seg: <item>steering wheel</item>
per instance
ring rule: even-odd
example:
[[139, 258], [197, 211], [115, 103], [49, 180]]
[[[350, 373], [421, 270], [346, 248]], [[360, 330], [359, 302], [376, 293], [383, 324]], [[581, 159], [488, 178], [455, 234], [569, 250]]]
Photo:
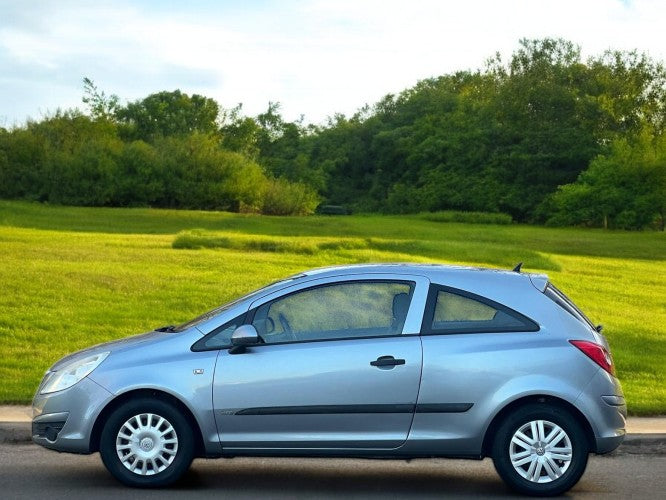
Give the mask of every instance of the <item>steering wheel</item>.
[[282, 327], [283, 331], [289, 335], [292, 340], [297, 340], [297, 339], [291, 328], [289, 323], [287, 319], [282, 312], [278, 314], [278, 319]]

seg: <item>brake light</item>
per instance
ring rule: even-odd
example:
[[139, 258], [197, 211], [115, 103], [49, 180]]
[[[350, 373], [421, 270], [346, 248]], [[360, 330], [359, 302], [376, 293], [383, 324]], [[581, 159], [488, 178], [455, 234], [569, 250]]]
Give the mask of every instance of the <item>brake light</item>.
[[580, 350], [597, 364], [611, 375], [615, 376], [615, 368], [610, 354], [603, 346], [590, 341], [578, 340], [570, 340], [569, 342]]

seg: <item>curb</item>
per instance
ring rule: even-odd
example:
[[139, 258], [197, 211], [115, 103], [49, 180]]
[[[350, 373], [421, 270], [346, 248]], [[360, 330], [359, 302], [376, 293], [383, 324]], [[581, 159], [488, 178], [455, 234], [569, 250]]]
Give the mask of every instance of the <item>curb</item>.
[[[623, 443], [613, 454], [630, 454], [653, 455], [666, 455], [666, 434], [628, 434]], [[26, 444], [32, 442], [31, 422], [0, 422], [0, 444]]]
[[628, 434], [622, 444], [617, 450], [612, 453], [616, 454], [631, 454], [654, 455], [666, 455], [666, 434]]
[[31, 433], [32, 435], [31, 422], [0, 422], [0, 444], [23, 444], [32, 442]]

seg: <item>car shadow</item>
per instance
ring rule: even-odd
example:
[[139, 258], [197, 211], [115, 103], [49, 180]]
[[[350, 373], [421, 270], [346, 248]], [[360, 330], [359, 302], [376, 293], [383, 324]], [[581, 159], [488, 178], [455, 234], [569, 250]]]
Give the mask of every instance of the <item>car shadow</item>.
[[[211, 461], [196, 461], [188, 472], [172, 489], [183, 491], [196, 490], [198, 494], [208, 490], [226, 493], [234, 497], [247, 495], [258, 496], [303, 497], [316, 498], [329, 497], [407, 497], [426, 498], [435, 496], [480, 497], [509, 497], [514, 496], [496, 475], [489, 463], [463, 461], [429, 460], [411, 460], [309, 459], [238, 458], [233, 460]], [[447, 467], [447, 462], [455, 467]]]

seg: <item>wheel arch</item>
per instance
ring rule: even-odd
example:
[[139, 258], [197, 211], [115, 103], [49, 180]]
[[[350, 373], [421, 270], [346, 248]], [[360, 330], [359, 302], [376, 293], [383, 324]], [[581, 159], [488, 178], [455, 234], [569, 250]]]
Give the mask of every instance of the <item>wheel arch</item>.
[[591, 452], [596, 452], [596, 443], [594, 431], [590, 423], [583, 413], [575, 406], [569, 402], [556, 396], [548, 395], [528, 395], [510, 402], [503, 407], [493, 418], [485, 432], [482, 447], [482, 456], [491, 456], [492, 450], [493, 439], [497, 430], [505, 418], [514, 411], [520, 407], [529, 404], [542, 404], [548, 406], [556, 406], [563, 409], [571, 414], [579, 423], [582, 427], [588, 442], [589, 448]]
[[100, 441], [104, 424], [110, 415], [118, 408], [130, 400], [138, 398], [148, 398], [159, 399], [173, 406], [181, 411], [190, 424], [195, 437], [195, 456], [200, 457], [206, 454], [202, 433], [199, 424], [190, 409], [177, 397], [164, 391], [157, 389], [136, 389], [120, 394], [109, 402], [98, 415], [92, 428], [90, 442], [90, 452], [93, 453], [99, 451]]

